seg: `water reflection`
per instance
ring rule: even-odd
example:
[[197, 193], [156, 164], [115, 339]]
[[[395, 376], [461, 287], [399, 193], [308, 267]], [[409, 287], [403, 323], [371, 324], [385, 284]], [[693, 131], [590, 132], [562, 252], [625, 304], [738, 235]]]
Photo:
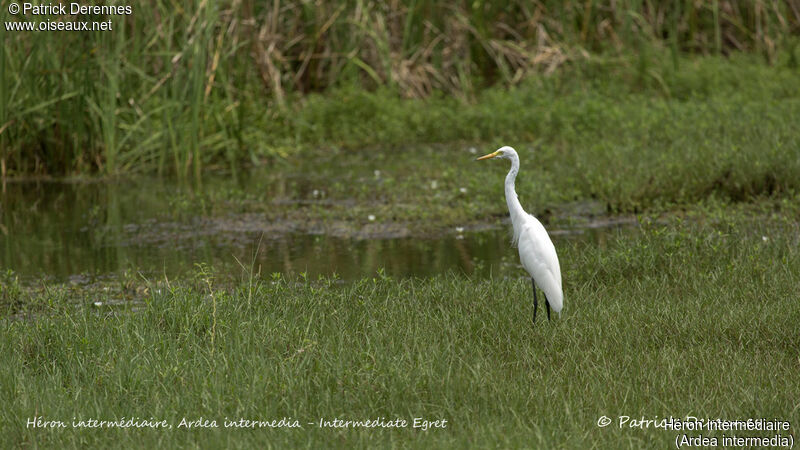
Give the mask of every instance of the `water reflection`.
[[[138, 271], [148, 277], [175, 277], [193, 270], [197, 262], [234, 275], [243, 272], [240, 263], [264, 275], [273, 273], [294, 274], [304, 273], [312, 277], [336, 274], [346, 280], [374, 275], [379, 268], [394, 277], [426, 276], [449, 271], [484, 276], [518, 265], [516, 252], [509, 248], [509, 234], [505, 227], [477, 232], [455, 233], [435, 238], [355, 239], [322, 235], [265, 233], [258, 215], [235, 214], [222, 221], [213, 222], [216, 205], [205, 200], [201, 191], [159, 180], [147, 180], [112, 183], [10, 183], [3, 197], [0, 243], [0, 268], [13, 270], [28, 281], [45, 277], [62, 282], [79, 273], [93, 278]], [[576, 239], [603, 240], [604, 230], [585, 230], [581, 233], [555, 234], [553, 240]], [[249, 182], [224, 178], [207, 184], [207, 189], [240, 189]], [[296, 189], [297, 180], [281, 180], [270, 187], [280, 191]], [[175, 203], [188, 199], [191, 207], [183, 209]], [[242, 228], [243, 216], [251, 223]], [[236, 227], [226, 227], [225, 223], [235, 223]]]

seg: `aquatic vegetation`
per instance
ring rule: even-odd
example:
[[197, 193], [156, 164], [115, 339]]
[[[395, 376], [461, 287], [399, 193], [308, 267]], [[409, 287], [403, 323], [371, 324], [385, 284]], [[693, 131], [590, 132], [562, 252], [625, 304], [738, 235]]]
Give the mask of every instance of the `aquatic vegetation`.
[[[331, 147], [442, 142], [461, 139], [475, 142], [498, 139], [533, 142], [542, 134], [536, 124], [510, 112], [495, 118], [503, 109], [516, 110], [531, 97], [553, 100], [547, 92], [572, 80], [616, 86], [619, 79], [652, 97], [684, 98], [698, 93], [711, 94], [732, 83], [754, 90], [774, 85], [774, 78], [795, 77], [788, 91], [795, 98], [798, 61], [798, 14], [793, 2], [773, 1], [735, 2], [727, 0], [659, 2], [585, 1], [485, 2], [400, 1], [387, 3], [373, 0], [338, 2], [285, 0], [268, 3], [189, 1], [179, 7], [162, 0], [146, 0], [133, 5], [131, 15], [109, 17], [115, 29], [101, 33], [6, 32], [0, 46], [0, 176], [157, 173], [199, 178], [205, 170], [222, 167], [235, 173], [248, 163], [270, 161], [320, 146]], [[1, 11], [6, 23], [70, 21], [72, 17], [13, 15]], [[544, 79], [548, 86], [507, 96], [500, 110], [497, 103], [507, 89]], [[583, 129], [581, 122], [557, 114], [552, 117], [565, 128]], [[696, 59], [717, 60], [725, 69], [702, 68], [692, 69]], [[495, 102], [491, 115], [479, 106], [482, 101]], [[749, 55], [750, 62], [743, 65], [740, 55]]]

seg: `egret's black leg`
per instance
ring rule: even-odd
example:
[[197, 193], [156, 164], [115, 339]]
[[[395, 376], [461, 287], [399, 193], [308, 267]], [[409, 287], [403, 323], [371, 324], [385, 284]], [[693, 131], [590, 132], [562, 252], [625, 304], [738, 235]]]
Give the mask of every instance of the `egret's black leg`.
[[546, 305], [548, 321], [550, 321], [550, 308], [549, 301], [545, 295], [546, 303], [545, 301]]
[[536, 317], [538, 305], [538, 302], [536, 292], [536, 286], [534, 281], [532, 277], [531, 279], [534, 297], [534, 306], [533, 323], [535, 324]]

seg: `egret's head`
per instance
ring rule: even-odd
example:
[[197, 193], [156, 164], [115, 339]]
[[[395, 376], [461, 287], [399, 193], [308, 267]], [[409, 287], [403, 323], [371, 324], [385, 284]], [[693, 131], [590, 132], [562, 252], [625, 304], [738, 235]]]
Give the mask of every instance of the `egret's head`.
[[494, 158], [501, 158], [510, 159], [517, 155], [516, 151], [511, 147], [507, 146], [503, 146], [494, 152], [483, 156], [476, 159], [477, 161], [482, 160]]

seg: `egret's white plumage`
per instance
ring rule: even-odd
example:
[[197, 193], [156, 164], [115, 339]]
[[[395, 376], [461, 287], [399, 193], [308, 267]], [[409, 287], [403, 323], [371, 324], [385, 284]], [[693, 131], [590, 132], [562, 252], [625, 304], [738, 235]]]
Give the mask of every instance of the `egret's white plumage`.
[[563, 306], [563, 298], [561, 274], [559, 263], [555, 248], [544, 227], [535, 217], [525, 212], [518, 199], [515, 189], [515, 181], [520, 165], [518, 153], [511, 147], [505, 146], [496, 151], [477, 159], [502, 158], [511, 160], [511, 168], [505, 179], [505, 195], [513, 228], [512, 244], [518, 248], [521, 262], [535, 283], [545, 294], [547, 303], [555, 311], [560, 313]]

